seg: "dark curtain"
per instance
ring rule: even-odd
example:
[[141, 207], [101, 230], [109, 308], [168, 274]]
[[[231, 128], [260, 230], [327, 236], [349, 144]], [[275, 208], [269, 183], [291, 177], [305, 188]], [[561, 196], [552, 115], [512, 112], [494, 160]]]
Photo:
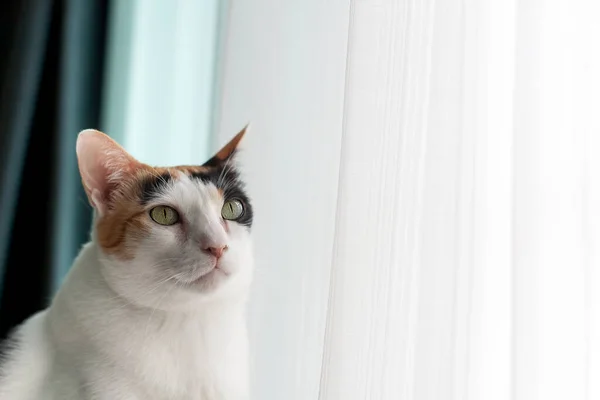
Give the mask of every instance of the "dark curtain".
[[88, 240], [91, 211], [80, 183], [75, 154], [75, 143], [78, 131], [88, 128], [101, 129], [100, 118], [108, 13], [108, 2], [93, 0], [19, 0], [2, 2], [0, 6], [0, 178], [0, 335], [5, 336], [10, 329], [38, 310], [46, 307], [53, 293], [71, 264], [82, 243]]

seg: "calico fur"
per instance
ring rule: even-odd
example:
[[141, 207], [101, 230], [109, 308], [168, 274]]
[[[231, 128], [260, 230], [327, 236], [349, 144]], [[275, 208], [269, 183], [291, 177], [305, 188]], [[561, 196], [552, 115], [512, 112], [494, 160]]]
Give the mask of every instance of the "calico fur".
[[[48, 308], [34, 315], [17, 328], [9, 343], [0, 371], [0, 400], [168, 400], [244, 400], [249, 398], [248, 365], [248, 347], [244, 314], [246, 297], [252, 277], [253, 262], [250, 232], [253, 216], [252, 206], [237, 171], [234, 158], [238, 143], [246, 130], [241, 132], [204, 165], [155, 168], [138, 162], [110, 138], [100, 132], [88, 130], [81, 132], [76, 145], [82, 181], [95, 214], [91, 240], [80, 252], [62, 286]], [[178, 223], [168, 226], [157, 224], [150, 216], [150, 210], [161, 205], [172, 207], [180, 217]], [[234, 198], [244, 204], [244, 213], [236, 220], [224, 220], [220, 211], [224, 203]], [[218, 259], [208, 249], [223, 248], [223, 255]]]

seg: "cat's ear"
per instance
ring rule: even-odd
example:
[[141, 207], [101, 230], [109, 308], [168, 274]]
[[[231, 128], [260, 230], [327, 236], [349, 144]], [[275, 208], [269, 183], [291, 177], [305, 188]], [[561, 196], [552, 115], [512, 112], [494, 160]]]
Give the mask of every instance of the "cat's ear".
[[77, 139], [76, 150], [80, 173], [84, 187], [91, 205], [95, 208], [100, 216], [106, 213], [111, 192], [115, 189], [120, 181], [135, 173], [141, 164], [130, 155], [117, 143], [104, 133], [91, 129], [80, 131]]
[[235, 155], [238, 145], [247, 131], [250, 124], [248, 124], [239, 132], [225, 145], [211, 158], [202, 166], [208, 166], [208, 167], [221, 165], [227, 161]]

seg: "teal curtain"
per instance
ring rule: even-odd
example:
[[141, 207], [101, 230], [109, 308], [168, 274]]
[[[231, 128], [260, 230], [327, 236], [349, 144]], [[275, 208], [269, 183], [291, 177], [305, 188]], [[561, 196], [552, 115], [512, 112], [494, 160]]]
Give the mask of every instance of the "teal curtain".
[[51, 15], [51, 1], [26, 0], [19, 3], [2, 4], [0, 15], [0, 28], [2, 32], [0, 39], [0, 52], [6, 56], [0, 66], [0, 175], [0, 294], [4, 280], [4, 273], [14, 216], [18, 198], [18, 192], [35, 110], [35, 104], [42, 73], [47, 38], [50, 27]]
[[75, 151], [75, 138], [80, 130], [90, 128], [101, 129], [100, 121], [104, 68], [106, 4], [100, 1], [67, 0], [64, 12], [64, 22], [61, 40], [63, 44], [59, 79], [62, 87], [59, 93], [59, 104], [57, 116], [57, 129], [56, 154], [57, 168], [55, 180], [56, 184], [54, 193], [52, 233], [52, 291], [57, 289], [83, 242], [87, 240], [92, 214], [80, 181]]
[[50, 297], [71, 264], [81, 244], [87, 240], [91, 214], [78, 176], [75, 153], [75, 142], [79, 130], [91, 127], [100, 128], [100, 109], [102, 96], [108, 2], [96, 0], [20, 0], [13, 2], [3, 2], [0, 6], [0, 50], [4, 57], [0, 61], [0, 271], [0, 334], [5, 335], [11, 328], [36, 311], [46, 306]]

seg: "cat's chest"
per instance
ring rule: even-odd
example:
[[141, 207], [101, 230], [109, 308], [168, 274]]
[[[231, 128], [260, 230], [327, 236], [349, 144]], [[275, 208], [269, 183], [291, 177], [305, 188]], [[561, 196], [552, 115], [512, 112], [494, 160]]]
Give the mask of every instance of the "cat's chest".
[[237, 329], [208, 329], [183, 326], [176, 329], [165, 329], [134, 337], [129, 337], [114, 355], [116, 358], [112, 374], [127, 376], [124, 384], [133, 383], [144, 395], [144, 399], [186, 399], [193, 400], [240, 399], [244, 398], [242, 394], [247, 391], [247, 351], [244, 331]]

